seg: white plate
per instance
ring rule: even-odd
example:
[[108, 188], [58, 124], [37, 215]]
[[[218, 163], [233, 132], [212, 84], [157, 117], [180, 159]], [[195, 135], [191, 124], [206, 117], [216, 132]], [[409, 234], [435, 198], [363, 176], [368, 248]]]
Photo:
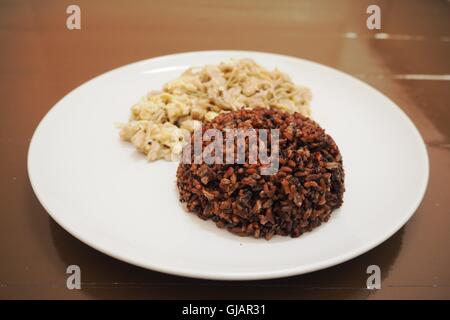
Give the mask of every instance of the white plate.
[[[243, 51], [207, 51], [177, 54], [141, 61], [114, 70], [90, 80], [67, 95], [51, 109], [36, 129], [29, 148], [28, 169], [32, 186], [39, 200], [55, 221], [77, 238], [98, 250], [116, 258], [139, 266], [167, 273], [198, 278], [233, 280], [266, 279], [300, 274], [336, 265], [364, 253], [390, 237], [412, 216], [424, 195], [428, 178], [428, 157], [422, 138], [410, 120], [392, 101], [365, 83], [334, 69], [309, 61], [273, 54]], [[115, 123], [125, 121], [129, 115], [129, 108], [151, 89], [159, 89], [166, 82], [175, 78], [187, 67], [218, 63], [224, 59], [250, 57], [269, 69], [277, 67], [291, 76], [295, 83], [307, 85], [313, 92], [313, 117], [335, 139], [342, 152], [346, 174], [346, 190], [343, 207], [333, 213], [329, 221], [311, 232], [294, 239], [287, 237], [276, 236], [270, 241], [239, 237], [216, 227], [212, 221], [203, 221], [194, 215], [184, 212], [178, 202], [175, 181], [176, 163], [161, 161], [150, 163], [130, 145], [119, 140]]]

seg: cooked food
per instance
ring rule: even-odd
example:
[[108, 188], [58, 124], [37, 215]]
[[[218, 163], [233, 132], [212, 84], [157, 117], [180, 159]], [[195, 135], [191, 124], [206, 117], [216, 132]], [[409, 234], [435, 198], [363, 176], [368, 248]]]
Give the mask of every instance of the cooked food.
[[260, 107], [285, 111], [289, 113], [298, 112], [305, 116], [310, 116], [310, 106], [311, 94], [309, 89], [294, 84], [287, 75], [277, 70], [269, 71], [260, 66], [250, 59], [241, 59], [215, 65], [209, 65], [199, 68], [191, 68], [186, 71], [178, 78], [166, 84], [161, 91], [152, 91], [131, 108], [131, 116], [128, 123], [122, 125], [120, 132], [121, 138], [132, 143], [141, 152], [147, 155], [149, 160], [165, 159], [172, 160], [179, 158], [182, 148], [186, 143], [186, 135], [200, 126], [202, 122], [211, 120], [221, 113], [243, 109], [252, 109]]
[[[213, 220], [219, 228], [225, 228], [238, 235], [270, 238], [275, 234], [286, 236], [297, 237], [327, 221], [334, 209], [338, 208], [343, 204], [344, 182], [344, 172], [342, 159], [338, 147], [330, 136], [315, 122], [299, 113], [291, 114], [281, 111], [258, 108], [251, 110], [242, 110], [221, 114], [201, 128], [203, 133], [212, 128], [221, 130], [225, 136], [227, 129], [243, 128], [268, 129], [279, 129], [279, 169], [274, 175], [261, 175], [263, 166], [259, 160], [252, 165], [247, 161], [242, 164], [196, 164], [193, 153], [190, 163], [180, 162], [177, 172], [177, 184], [181, 200], [186, 206], [188, 211], [195, 213], [201, 218]], [[203, 148], [213, 142], [203, 140]], [[235, 148], [231, 149], [224, 146], [225, 150], [237, 150], [237, 144], [235, 139]]]

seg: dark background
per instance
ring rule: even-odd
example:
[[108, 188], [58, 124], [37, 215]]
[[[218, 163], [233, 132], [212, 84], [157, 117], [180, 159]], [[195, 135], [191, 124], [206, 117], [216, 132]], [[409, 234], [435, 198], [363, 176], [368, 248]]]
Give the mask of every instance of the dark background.
[[[110, 298], [249, 298], [450, 298], [450, 199], [449, 195], [450, 167], [450, 81], [450, 1], [374, 1], [224, 1], [92, 1], [0, 1], [0, 246], [0, 298], [80, 298], [87, 299]], [[415, 123], [425, 140], [430, 158], [430, 181], [424, 200], [412, 219], [390, 239], [364, 255], [340, 265], [321, 271], [295, 277], [265, 281], [237, 282], [204, 281], [171, 276], [138, 268], [106, 256], [90, 248], [68, 234], [49, 217], [36, 198], [28, 181], [26, 159], [30, 138], [39, 121], [60, 98], [77, 86], [96, 75], [130, 62], [171, 53], [206, 49], [237, 49], [275, 52], [317, 61], [361, 78], [394, 100]], [[69, 291], [66, 287], [66, 266], [76, 264], [82, 268], [82, 290]], [[380, 265], [382, 273], [382, 290], [366, 290], [366, 267], [372, 264]], [[370, 3], [381, 6], [382, 30], [367, 30], [366, 25], [366, 8]], [[68, 31], [66, 27], [66, 7], [77, 3], [81, 8], [81, 30]], [[400, 78], [410, 75], [448, 75], [438, 80], [409, 80]], [[388, 39], [377, 39], [376, 32], [388, 33]], [[357, 33], [357, 38], [351, 38], [347, 32]]]

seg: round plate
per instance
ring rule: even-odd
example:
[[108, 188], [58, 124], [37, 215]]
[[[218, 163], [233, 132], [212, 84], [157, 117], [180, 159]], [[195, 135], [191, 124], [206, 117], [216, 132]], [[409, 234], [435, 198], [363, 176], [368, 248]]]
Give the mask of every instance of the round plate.
[[[428, 179], [428, 158], [423, 140], [412, 122], [392, 101], [368, 85], [342, 72], [310, 61], [274, 54], [244, 51], [204, 51], [178, 54], [155, 58], [124, 66], [90, 80], [67, 95], [52, 108], [38, 126], [31, 141], [28, 157], [28, 171], [32, 186], [39, 200], [54, 220], [74, 236], [96, 249], [118, 259], [146, 268], [172, 274], [207, 279], [242, 280], [264, 279], [296, 275], [332, 266], [353, 258], [373, 248], [394, 234], [415, 212], [424, 194]], [[297, 238], [276, 236], [269, 240], [240, 237], [218, 228], [210, 221], [204, 221], [182, 209], [177, 197], [176, 182], [177, 163], [162, 161], [150, 163], [128, 143], [120, 141], [115, 123], [128, 120], [130, 106], [151, 90], [160, 89], [163, 84], [175, 78], [188, 67], [215, 64], [228, 59], [252, 57], [256, 62], [269, 69], [277, 68], [289, 74], [295, 83], [309, 87], [313, 94], [313, 118], [334, 138], [342, 153], [346, 173], [344, 205], [333, 213], [329, 221], [316, 229]]]

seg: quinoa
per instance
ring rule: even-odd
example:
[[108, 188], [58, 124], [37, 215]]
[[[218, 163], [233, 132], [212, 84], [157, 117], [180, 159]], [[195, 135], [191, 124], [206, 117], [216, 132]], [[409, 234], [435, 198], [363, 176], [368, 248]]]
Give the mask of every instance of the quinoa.
[[[281, 111], [259, 108], [251, 110], [242, 110], [222, 114], [203, 126], [202, 133], [211, 128], [222, 130], [235, 128], [278, 129], [280, 133], [279, 146], [279, 169], [274, 175], [260, 175], [262, 165], [259, 161], [253, 165], [248, 162], [241, 164], [189, 164], [181, 162], [177, 170], [177, 184], [181, 202], [185, 204], [187, 210], [196, 214], [202, 219], [214, 221], [219, 228], [224, 228], [233, 233], [243, 236], [271, 239], [274, 234], [285, 236], [297, 237], [327, 221], [333, 210], [340, 207], [343, 203], [344, 183], [344, 172], [341, 154], [334, 140], [314, 121], [298, 113], [291, 114]], [[203, 141], [203, 146], [212, 143]]]

